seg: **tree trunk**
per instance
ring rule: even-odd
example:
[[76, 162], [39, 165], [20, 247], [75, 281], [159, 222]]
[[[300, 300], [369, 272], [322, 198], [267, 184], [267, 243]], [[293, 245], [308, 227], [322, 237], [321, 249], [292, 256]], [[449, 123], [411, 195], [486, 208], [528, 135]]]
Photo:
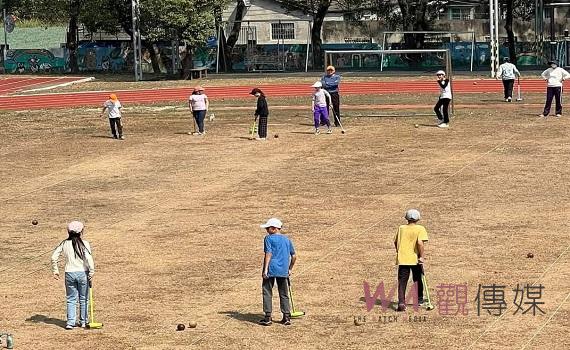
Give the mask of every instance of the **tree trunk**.
[[69, 66], [71, 73], [75, 74], [79, 72], [79, 68], [77, 60], [78, 36], [78, 20], [80, 9], [80, 1], [71, 1], [70, 4], [70, 15], [69, 26], [67, 34], [66, 47], [68, 49], [69, 57]]
[[223, 38], [219, 38], [220, 42], [220, 46], [223, 46], [224, 62], [224, 67], [226, 72], [232, 72], [232, 51], [238, 40], [242, 25], [241, 21], [242, 21], [246, 11], [246, 7], [243, 0], [237, 0], [236, 8], [231, 30], [229, 35], [226, 40]]
[[509, 54], [510, 62], [516, 65], [517, 58], [516, 55], [515, 38], [512, 27], [513, 21], [513, 0], [505, 0], [506, 9], [505, 14], [506, 16], [505, 21], [505, 25], [504, 27], [507, 33]]
[[223, 31], [223, 26], [222, 15], [223, 9], [219, 6], [214, 8], [214, 12], [216, 36], [218, 41], [217, 49], [221, 51], [217, 55], [219, 61], [217, 62], [218, 68], [222, 71], [226, 71], [226, 61], [224, 53], [224, 48], [226, 44], [225, 38], [225, 34]]
[[155, 52], [153, 43], [147, 41], [143, 44], [145, 48], [149, 51], [151, 62], [152, 67], [155, 74], [159, 74], [161, 73], [159, 64], [157, 58], [156, 52]]
[[187, 80], [191, 78], [191, 74], [192, 74], [191, 70], [193, 67], [193, 56], [192, 47], [186, 44], [186, 48], [185, 49], [186, 53], [182, 61], [182, 74], [181, 78], [185, 80]]
[[[426, 17], [427, 7], [427, 0], [423, 0], [415, 2], [410, 5], [410, 2], [405, 0], [398, 0], [398, 4], [400, 8], [402, 16], [402, 26], [404, 31], [425, 31], [429, 30], [429, 24]], [[425, 41], [425, 34], [407, 33], [404, 36], [404, 49], [423, 49]], [[422, 54], [408, 54], [406, 58], [412, 68], [418, 68], [421, 64], [422, 58]]]
[[331, 2], [331, 0], [320, 0], [318, 6], [317, 11], [313, 15], [313, 20], [311, 32], [312, 55], [313, 61], [313, 68], [323, 68], [324, 63], [324, 59], [322, 49], [322, 41], [321, 34], [324, 18], [328, 12]]

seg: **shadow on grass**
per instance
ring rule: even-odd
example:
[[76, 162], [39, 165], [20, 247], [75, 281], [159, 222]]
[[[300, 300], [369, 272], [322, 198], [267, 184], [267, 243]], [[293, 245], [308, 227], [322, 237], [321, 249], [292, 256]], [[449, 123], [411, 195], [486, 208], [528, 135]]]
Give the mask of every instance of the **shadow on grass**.
[[219, 314], [225, 315], [229, 317], [243, 322], [247, 322], [257, 324], [259, 320], [263, 319], [264, 315], [257, 313], [244, 313], [236, 311], [226, 311], [222, 312], [219, 312]]
[[[295, 134], [308, 134], [313, 135], [315, 134], [314, 131], [293, 131], [290, 133]], [[326, 134], [326, 132], [323, 132], [323, 134]]]
[[51, 325], [55, 325], [64, 329], [66, 325], [66, 321], [64, 320], [48, 317], [44, 315], [41, 315], [37, 314], [30, 317], [25, 320], [27, 322], [39, 323], [43, 323]]
[[418, 127], [424, 127], [439, 128], [438, 125], [430, 124], [418, 124]]
[[113, 139], [113, 136], [103, 135], [91, 135], [92, 138], [100, 138]]
[[[389, 303], [388, 308], [394, 311], [396, 311], [397, 307], [398, 307], [398, 303], [394, 301], [393, 301]], [[380, 300], [378, 298], [375, 302], [375, 305], [381, 306], [382, 304]], [[366, 303], [366, 300], [363, 296], [362, 298], [361, 296], [360, 301]]]

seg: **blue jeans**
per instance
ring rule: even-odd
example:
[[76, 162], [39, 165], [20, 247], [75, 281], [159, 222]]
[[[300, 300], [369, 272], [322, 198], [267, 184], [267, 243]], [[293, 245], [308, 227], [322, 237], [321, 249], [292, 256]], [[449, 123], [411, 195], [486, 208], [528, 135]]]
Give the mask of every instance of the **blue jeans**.
[[193, 111], [193, 116], [196, 121], [197, 127], [198, 125], [198, 130], [200, 133], [204, 133], [204, 121], [206, 114], [207, 111], [205, 110], [199, 110], [197, 111]]
[[67, 304], [67, 326], [76, 326], [76, 309], [77, 299], [79, 299], [80, 309], [80, 323], [83, 324], [87, 323], [87, 313], [88, 291], [88, 281], [86, 272], [65, 272], [65, 280]]

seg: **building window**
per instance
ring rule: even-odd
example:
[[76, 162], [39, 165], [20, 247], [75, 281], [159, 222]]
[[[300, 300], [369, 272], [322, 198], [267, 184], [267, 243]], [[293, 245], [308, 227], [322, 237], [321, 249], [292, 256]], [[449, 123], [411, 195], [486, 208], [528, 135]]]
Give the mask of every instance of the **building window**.
[[450, 8], [449, 11], [449, 19], [452, 20], [471, 20], [472, 18], [471, 11], [472, 13], [471, 8]]
[[271, 23], [271, 40], [280, 40], [282, 39], [287, 40], [295, 39], [295, 28], [294, 23]]

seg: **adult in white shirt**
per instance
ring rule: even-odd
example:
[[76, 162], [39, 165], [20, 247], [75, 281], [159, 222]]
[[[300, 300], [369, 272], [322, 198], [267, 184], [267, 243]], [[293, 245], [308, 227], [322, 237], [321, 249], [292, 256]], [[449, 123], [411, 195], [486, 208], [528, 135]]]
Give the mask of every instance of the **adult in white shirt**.
[[58, 259], [62, 253], [65, 260], [65, 282], [67, 301], [67, 323], [65, 328], [69, 330], [73, 329], [76, 325], [76, 309], [77, 301], [79, 298], [80, 310], [80, 326], [85, 329], [87, 322], [87, 305], [89, 284], [95, 272], [93, 259], [89, 242], [81, 238], [84, 227], [83, 223], [78, 221], [69, 222], [67, 229], [68, 233], [68, 238], [60, 243], [56, 248], [51, 257], [52, 265], [52, 271], [55, 279], [59, 279]]
[[504, 98], [506, 102], [512, 102], [512, 96], [515, 79], [520, 76], [520, 73], [514, 64], [510, 63], [510, 59], [507, 57], [504, 58], [504, 63], [500, 65], [498, 70], [496, 74], [496, 79], [502, 79], [503, 84], [504, 88]]
[[189, 132], [189, 134], [200, 135], [205, 134], [204, 126], [204, 122], [207, 111], [209, 108], [209, 101], [207, 97], [204, 93], [204, 87], [198, 86], [194, 88], [192, 95], [189, 98], [189, 108], [198, 127], [198, 132]]
[[539, 117], [546, 117], [550, 112], [551, 107], [553, 98], [555, 97], [556, 105], [556, 116], [560, 118], [562, 114], [562, 110], [561, 97], [562, 91], [563, 81], [570, 78], [570, 73], [558, 66], [557, 61], [550, 61], [547, 63], [551, 66], [541, 74], [542, 78], [547, 81], [547, 94], [546, 101], [543, 112]]

